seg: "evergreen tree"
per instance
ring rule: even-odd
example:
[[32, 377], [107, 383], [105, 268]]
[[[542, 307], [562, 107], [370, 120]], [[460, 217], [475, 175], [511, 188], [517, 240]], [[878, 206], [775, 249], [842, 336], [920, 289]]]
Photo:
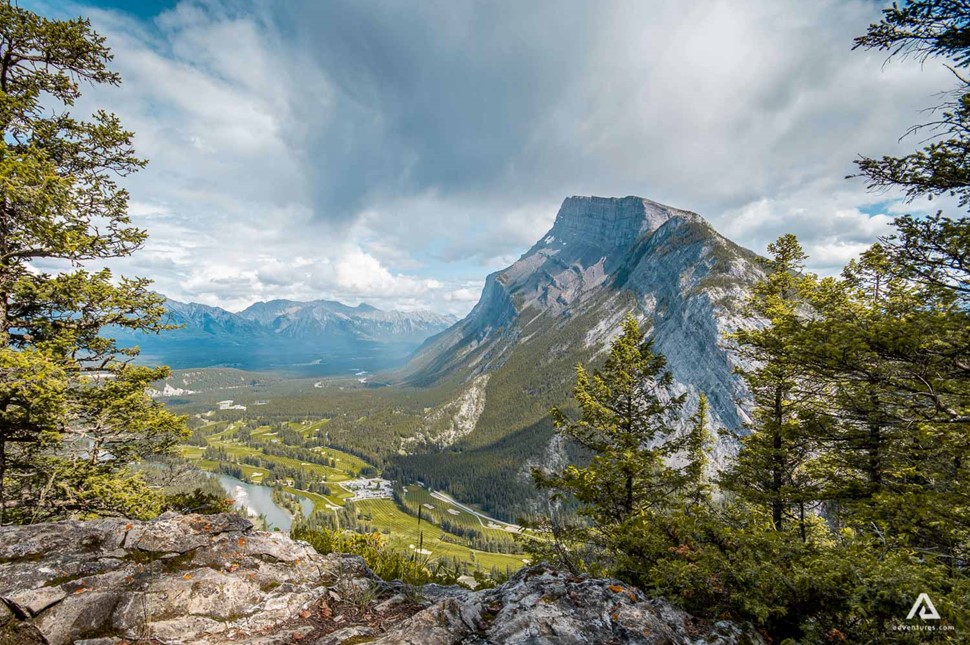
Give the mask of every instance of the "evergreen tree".
[[702, 506], [710, 501], [713, 488], [710, 476], [711, 459], [710, 454], [714, 437], [707, 427], [710, 421], [708, 400], [705, 394], [701, 393], [697, 410], [692, 419], [684, 441], [683, 451], [685, 455], [686, 462], [682, 476], [682, 493], [689, 507]]
[[672, 377], [666, 367], [666, 359], [653, 351], [653, 345], [631, 315], [622, 324], [622, 332], [613, 342], [603, 368], [590, 372], [582, 365], [577, 366], [574, 394], [581, 415], [573, 421], [560, 409], [554, 408], [552, 413], [558, 435], [582, 446], [592, 456], [586, 466], [571, 464], [557, 472], [534, 468], [533, 477], [539, 487], [553, 490], [556, 497], [575, 499], [579, 504], [579, 514], [591, 522], [587, 528], [571, 531], [571, 537], [594, 544], [609, 551], [617, 533], [624, 524], [656, 507], [667, 505], [678, 484], [675, 474], [665, 461], [673, 451], [665, 439], [674, 434], [670, 424], [678, 415], [685, 396], [670, 396]]
[[901, 188], [910, 198], [950, 194], [959, 197], [961, 207], [970, 204], [970, 167], [966, 161], [970, 152], [970, 81], [964, 71], [970, 63], [970, 8], [964, 0], [913, 0], [884, 9], [881, 21], [870, 26], [866, 34], [855, 39], [855, 47], [888, 51], [891, 57], [912, 56], [922, 61], [939, 57], [947, 59], [957, 85], [945, 103], [932, 111], [935, 117], [931, 122], [912, 127], [909, 133], [928, 132], [930, 141], [920, 150], [902, 157], [862, 158], [857, 164], [871, 187], [879, 189]]
[[970, 448], [968, 425], [959, 420], [969, 401], [967, 383], [953, 359], [967, 348], [970, 317], [938, 285], [932, 288], [939, 298], [906, 277], [910, 271], [878, 243], [846, 268], [841, 279], [824, 280], [805, 297], [814, 312], [799, 343], [804, 360], [825, 393], [812, 403], [820, 421], [815, 425], [817, 475], [825, 484], [819, 498], [831, 505], [829, 516], [834, 522], [866, 531], [872, 526], [899, 544], [949, 553], [967, 531], [966, 509], [970, 491], [964, 456]]
[[811, 450], [808, 434], [799, 413], [805, 400], [810, 394], [802, 356], [794, 339], [801, 337], [803, 325], [801, 313], [803, 291], [816, 281], [813, 275], [803, 273], [803, 262], [806, 257], [794, 235], [784, 235], [768, 247], [771, 258], [765, 261], [766, 277], [756, 285], [746, 308], [746, 315], [763, 323], [759, 328], [737, 330], [730, 337], [737, 343], [739, 355], [752, 367], [741, 371], [751, 393], [754, 407], [750, 433], [742, 438], [737, 460], [722, 478], [722, 485], [746, 501], [765, 507], [769, 511], [774, 530], [782, 531], [792, 514], [796, 513], [803, 535], [806, 504], [810, 499], [810, 479], [805, 467]]
[[965, 306], [970, 298], [970, 221], [965, 217], [956, 220], [938, 214], [925, 218], [918, 218], [911, 215], [902, 216], [894, 221], [895, 232], [881, 240], [882, 248], [896, 270], [904, 277], [924, 288], [927, 296], [960, 302]]
[[[970, 490], [965, 456], [970, 445], [970, 222], [966, 217], [950, 218], [940, 212], [930, 217], [903, 216], [895, 220], [896, 233], [885, 238], [858, 262], [846, 268], [844, 287], [853, 291], [845, 300], [866, 323], [855, 325], [846, 340], [867, 347], [869, 363], [878, 367], [880, 386], [869, 388], [886, 398], [871, 415], [888, 433], [879, 467], [891, 480], [880, 482], [875, 519], [889, 524], [902, 540], [951, 555], [960, 543], [965, 550], [968, 525], [966, 519]], [[882, 19], [856, 40], [856, 47], [888, 51], [890, 57], [914, 56], [921, 60], [942, 59], [952, 72], [956, 85], [934, 111], [933, 121], [912, 127], [910, 132], [925, 131], [929, 135], [923, 148], [903, 157], [863, 158], [858, 165], [873, 189], [901, 189], [909, 197], [957, 196], [961, 208], [970, 205], [970, 82], [965, 71], [970, 62], [970, 5], [959, 0], [916, 0], [884, 10]], [[874, 276], [885, 283], [882, 289], [872, 290]], [[836, 317], [829, 307], [827, 319]]]
[[[84, 264], [129, 255], [143, 245], [146, 233], [131, 224], [127, 211], [128, 195], [115, 181], [145, 165], [133, 152], [131, 137], [115, 116], [99, 110], [89, 121], [75, 119], [69, 112], [85, 83], [117, 85], [120, 77], [107, 67], [112, 57], [103, 37], [94, 32], [87, 20], [48, 20], [5, 0], [0, 2], [0, 309], [0, 523], [34, 521], [55, 517], [109, 513], [148, 515], [157, 511], [157, 500], [127, 467], [132, 461], [167, 450], [183, 432], [182, 423], [147, 397], [148, 384], [169, 374], [166, 369], [146, 369], [129, 364], [137, 349], [120, 349], [101, 332], [112, 326], [153, 331], [162, 329], [162, 297], [149, 292], [147, 279], [115, 278], [108, 270], [87, 271]], [[38, 269], [37, 262], [61, 262], [66, 269], [53, 273]]]

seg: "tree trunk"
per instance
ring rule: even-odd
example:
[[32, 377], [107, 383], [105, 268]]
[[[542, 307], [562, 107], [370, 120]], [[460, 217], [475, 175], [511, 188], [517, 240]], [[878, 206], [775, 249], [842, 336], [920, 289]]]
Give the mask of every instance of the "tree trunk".
[[803, 543], [807, 542], [807, 535], [805, 517], [805, 505], [804, 501], [799, 501], [799, 527], [801, 539]]
[[631, 516], [633, 512], [633, 485], [634, 481], [632, 476], [627, 476], [626, 481], [626, 511], [627, 517]]
[[772, 522], [776, 531], [781, 531], [783, 527], [783, 508], [781, 492], [782, 488], [784, 462], [782, 452], [783, 448], [782, 425], [783, 421], [782, 388], [778, 387], [775, 391], [774, 411], [775, 415], [775, 426], [773, 434], [772, 473], [771, 491], [772, 495]]

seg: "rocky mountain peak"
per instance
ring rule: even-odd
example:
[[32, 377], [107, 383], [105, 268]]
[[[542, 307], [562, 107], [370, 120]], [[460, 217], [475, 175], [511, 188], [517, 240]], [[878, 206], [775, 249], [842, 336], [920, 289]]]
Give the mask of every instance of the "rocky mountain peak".
[[547, 236], [569, 243], [577, 243], [593, 245], [608, 249], [629, 247], [643, 235], [654, 231], [674, 216], [697, 218], [691, 213], [671, 208], [644, 198], [633, 196], [618, 198], [608, 198], [592, 196], [573, 196], [565, 199], [558, 213], [553, 227]]
[[[426, 342], [407, 367], [410, 382], [421, 385], [436, 383], [447, 377], [462, 379], [469, 390], [479, 375], [489, 374], [485, 406], [476, 424], [486, 436], [519, 430], [526, 437], [532, 428], [548, 428], [548, 408], [568, 400], [575, 363], [595, 364], [607, 349], [625, 316], [633, 314], [652, 338], [655, 349], [665, 355], [674, 378], [674, 393], [687, 393], [686, 413], [692, 412], [702, 392], [710, 400], [712, 424], [736, 431], [743, 430], [749, 393], [735, 370], [740, 359], [725, 341], [726, 333], [752, 322], [744, 318], [741, 306], [762, 273], [756, 255], [726, 239], [698, 214], [629, 195], [621, 198], [571, 197], [564, 200], [551, 230], [509, 267], [488, 276], [479, 302], [464, 320]], [[733, 443], [725, 439], [718, 444], [719, 458], [733, 450]], [[526, 410], [514, 424], [503, 411], [510, 408]], [[462, 439], [471, 445], [478, 437], [474, 429]], [[539, 460], [547, 458], [544, 453], [532, 455]], [[548, 397], [539, 404], [535, 401], [539, 395]]]
[[[559, 315], [566, 314], [588, 298], [598, 295], [624, 281], [645, 261], [652, 266], [651, 275], [642, 276], [649, 281], [678, 279], [682, 270], [690, 265], [676, 266], [656, 260], [674, 252], [681, 256], [692, 252], [697, 260], [703, 247], [729, 244], [698, 215], [635, 196], [613, 198], [573, 196], [564, 200], [551, 230], [516, 262], [506, 269], [490, 276], [512, 300], [518, 313], [529, 307]], [[494, 312], [505, 317], [492, 327], [504, 325], [508, 307], [501, 297], [495, 297], [494, 286], [487, 283], [482, 301], [501, 305]], [[477, 307], [471, 316], [479, 316], [484, 312]]]

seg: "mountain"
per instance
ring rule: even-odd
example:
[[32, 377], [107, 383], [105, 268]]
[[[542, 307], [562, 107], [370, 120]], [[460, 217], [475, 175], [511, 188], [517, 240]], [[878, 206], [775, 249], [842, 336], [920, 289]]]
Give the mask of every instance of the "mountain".
[[138, 345], [142, 350], [141, 361], [166, 364], [176, 368], [227, 366], [249, 369], [282, 369], [316, 375], [345, 373], [349, 371], [372, 371], [399, 366], [427, 338], [455, 323], [455, 317], [423, 311], [409, 312], [386, 311], [364, 304], [352, 307], [333, 301], [300, 302], [283, 300], [256, 303], [238, 314], [207, 305], [167, 300], [168, 322], [181, 328], [153, 335], [115, 330], [114, 335], [125, 345]]
[[[548, 408], [570, 402], [576, 362], [595, 365], [613, 340], [624, 317], [632, 312], [650, 332], [656, 349], [666, 356], [675, 381], [675, 393], [687, 392], [686, 413], [693, 413], [701, 391], [709, 397], [713, 424], [737, 431], [744, 424], [747, 393], [734, 369], [739, 363], [723, 335], [738, 326], [753, 324], [741, 316], [741, 303], [762, 274], [755, 254], [721, 236], [699, 215], [633, 196], [624, 198], [570, 197], [563, 202], [551, 230], [511, 266], [488, 276], [479, 302], [464, 320], [426, 341], [402, 373], [409, 385], [458, 391], [418, 426], [417, 436], [403, 440], [388, 472], [405, 479], [419, 478], [500, 513], [508, 512], [518, 494], [489, 485], [488, 478], [524, 481], [530, 464], [558, 462], [569, 457], [568, 447], [554, 441]], [[733, 447], [727, 441], [717, 447], [722, 454]]]
[[322, 300], [310, 302], [298, 302], [285, 300], [256, 303], [238, 314], [242, 318], [272, 329], [274, 333], [293, 338], [348, 336], [352, 338], [377, 342], [399, 342], [419, 344], [430, 336], [455, 323], [457, 319], [451, 315], [442, 315], [427, 311], [402, 312], [381, 310], [366, 304], [351, 307], [338, 302]]

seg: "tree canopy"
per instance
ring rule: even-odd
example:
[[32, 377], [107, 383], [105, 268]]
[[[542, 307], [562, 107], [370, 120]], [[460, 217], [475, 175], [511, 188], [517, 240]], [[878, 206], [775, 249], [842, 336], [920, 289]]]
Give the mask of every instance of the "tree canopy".
[[884, 9], [882, 21], [870, 25], [866, 34], [855, 39], [855, 47], [887, 51], [890, 59], [912, 57], [921, 61], [942, 58], [955, 77], [956, 87], [946, 92], [946, 100], [931, 111], [934, 117], [931, 121], [913, 126], [908, 133], [923, 133], [929, 140], [923, 148], [903, 157], [862, 158], [857, 163], [869, 186], [876, 189], [900, 189], [910, 198], [949, 194], [958, 197], [961, 208], [970, 204], [970, 168], [966, 162], [970, 148], [970, 79], [965, 72], [970, 62], [970, 9], [964, 0], [915, 0]]

